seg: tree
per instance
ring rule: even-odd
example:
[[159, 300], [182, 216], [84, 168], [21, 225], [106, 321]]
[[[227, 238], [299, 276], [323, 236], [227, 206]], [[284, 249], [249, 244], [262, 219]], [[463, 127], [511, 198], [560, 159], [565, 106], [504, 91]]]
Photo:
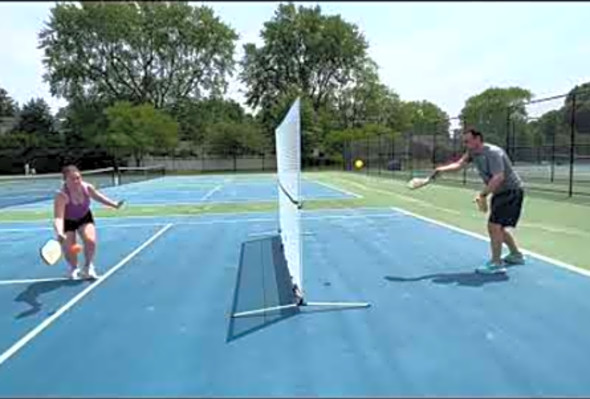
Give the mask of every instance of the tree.
[[469, 98], [462, 109], [460, 117], [465, 125], [475, 127], [481, 130], [484, 134], [486, 140], [498, 144], [504, 144], [507, 133], [511, 122], [519, 124], [526, 123], [527, 115], [525, 103], [531, 99], [532, 94], [529, 90], [518, 87], [500, 88], [493, 87]]
[[96, 137], [96, 141], [108, 149], [118, 157], [132, 154], [136, 161], [137, 166], [141, 165], [144, 155], [149, 151], [170, 149], [177, 144], [178, 136], [178, 124], [171, 116], [160, 110], [155, 109], [152, 104], [144, 104], [135, 106], [128, 102], [118, 102], [105, 110], [108, 122], [108, 128], [106, 132]]
[[218, 122], [209, 126], [206, 141], [207, 147], [209, 153], [223, 157], [229, 156], [234, 158], [238, 156], [247, 155], [259, 155], [264, 148], [264, 137], [259, 127], [252, 122], [244, 122], [240, 123], [228, 121]]
[[379, 81], [376, 64], [370, 62], [362, 69], [353, 72], [353, 81], [339, 92], [334, 94], [334, 101], [336, 105], [339, 119], [341, 123], [340, 127], [359, 127], [367, 123], [377, 123], [382, 124], [392, 129], [400, 131], [406, 129], [408, 122], [399, 95]]
[[[590, 134], [590, 82], [589, 82], [573, 88], [567, 95], [564, 106], [562, 109], [563, 117], [564, 121], [570, 126], [573, 117], [574, 119], [574, 123], [577, 133], [584, 134]], [[572, 110], [574, 98], [575, 96], [575, 115], [572, 116]]]
[[51, 94], [68, 99], [91, 98], [112, 103], [118, 100], [127, 100], [136, 104], [150, 103], [159, 109], [185, 98], [198, 98], [207, 93], [219, 94], [226, 90], [226, 79], [234, 66], [233, 55], [236, 33], [218, 19], [209, 7], [194, 7], [185, 2], [81, 2], [80, 4], [68, 3], [58, 3], [51, 11], [50, 20], [39, 35], [40, 47], [45, 53], [44, 64], [47, 70], [44, 79], [50, 83]]
[[179, 123], [180, 133], [180, 137], [185, 140], [190, 140], [196, 145], [202, 145], [205, 141], [208, 128], [215, 123], [240, 123], [244, 122], [246, 115], [240, 104], [232, 100], [225, 100], [218, 98], [210, 98], [201, 101], [187, 100], [183, 101], [174, 106], [171, 111], [173, 115]]
[[49, 140], [55, 138], [54, 119], [49, 106], [44, 99], [40, 98], [32, 99], [24, 105], [20, 113], [18, 122], [16, 126], [16, 130], [25, 133], [36, 136], [41, 140]]
[[9, 96], [6, 90], [0, 87], [0, 118], [7, 117], [14, 117], [18, 111], [17, 106], [13, 99]]
[[448, 114], [435, 104], [426, 100], [421, 101], [412, 101], [403, 104], [405, 114], [413, 134], [418, 135], [432, 135], [434, 134], [448, 136], [449, 134], [450, 123]]
[[351, 79], [354, 71], [363, 68], [368, 59], [367, 54], [368, 43], [355, 25], [346, 22], [339, 16], [323, 16], [320, 7], [308, 8], [301, 6], [297, 9], [293, 4], [281, 4], [276, 11], [273, 19], [265, 23], [261, 35], [265, 44], [259, 48], [250, 43], [244, 45], [245, 56], [241, 62], [242, 70], [240, 77], [247, 88], [246, 99], [248, 105], [254, 108], [261, 107], [266, 110], [276, 105], [286, 93], [291, 93], [286, 97], [292, 97], [293, 91], [301, 90], [300, 96], [309, 98], [314, 112], [317, 112], [330, 94], [346, 85]]

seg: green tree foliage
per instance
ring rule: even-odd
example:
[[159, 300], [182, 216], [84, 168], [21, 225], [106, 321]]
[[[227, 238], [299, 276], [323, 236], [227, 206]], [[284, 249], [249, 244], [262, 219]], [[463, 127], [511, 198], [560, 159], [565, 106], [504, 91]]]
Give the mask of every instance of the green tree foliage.
[[210, 98], [198, 101], [192, 100], [185, 100], [175, 105], [171, 111], [174, 116], [179, 123], [180, 135], [181, 139], [190, 141], [196, 145], [201, 145], [205, 142], [207, 133], [210, 126], [217, 123], [241, 123], [245, 121], [246, 115], [241, 105], [232, 100], [225, 100], [218, 98]]
[[229, 121], [217, 122], [209, 126], [206, 141], [207, 152], [212, 155], [216, 155], [222, 157], [234, 157], [246, 155], [260, 155], [265, 147], [265, 141], [259, 126], [252, 121], [237, 122]]
[[449, 136], [450, 123], [448, 114], [435, 104], [426, 100], [422, 101], [412, 101], [403, 104], [404, 110], [404, 116], [408, 121], [408, 123], [413, 134], [418, 135], [431, 135], [435, 134]]
[[532, 94], [529, 90], [518, 87], [500, 88], [493, 87], [469, 98], [462, 109], [460, 117], [464, 125], [477, 127], [483, 132], [486, 140], [498, 144], [504, 144], [510, 121], [519, 124], [526, 123], [527, 114], [526, 110], [525, 103], [531, 99]]
[[163, 111], [155, 109], [151, 104], [134, 105], [128, 102], [118, 102], [105, 110], [108, 122], [108, 128], [106, 132], [96, 137], [96, 141], [113, 152], [118, 156], [132, 154], [139, 166], [146, 152], [173, 148], [178, 142], [178, 124], [173, 118]]
[[236, 33], [218, 19], [208, 7], [192, 6], [186, 2], [82, 2], [78, 3], [59, 3], [52, 9], [49, 22], [39, 35], [40, 47], [45, 53], [44, 64], [46, 68], [45, 80], [50, 83], [51, 94], [68, 99], [91, 98], [109, 102], [127, 100], [137, 104], [150, 102], [158, 109], [185, 98], [198, 98], [207, 93], [219, 94], [225, 91], [227, 77], [233, 67], [234, 42], [237, 38]]
[[17, 105], [13, 99], [9, 96], [7, 91], [0, 87], [0, 118], [5, 117], [13, 117], [17, 115], [18, 109]]
[[322, 14], [319, 6], [307, 8], [302, 6], [297, 8], [292, 4], [281, 4], [276, 11], [273, 19], [265, 23], [261, 33], [264, 43], [259, 49], [252, 43], [244, 45], [245, 54], [241, 64], [243, 68], [241, 78], [247, 87], [247, 104], [255, 108], [260, 105], [264, 108], [268, 108], [286, 93], [300, 87], [302, 94], [310, 99], [314, 110], [317, 111], [331, 93], [343, 87], [351, 81], [353, 71], [363, 68], [367, 60], [367, 42], [356, 26], [346, 22], [339, 16], [327, 16]]
[[[562, 110], [564, 119], [567, 123], [569, 125], [573, 118], [575, 128], [577, 133], [587, 135], [585, 134], [590, 134], [590, 82], [572, 88], [566, 97], [564, 106]], [[572, 116], [572, 110], [574, 102], [574, 96], [575, 98], [575, 110]]]
[[49, 106], [41, 97], [36, 99], [32, 99], [22, 107], [16, 127], [17, 131], [29, 134], [37, 137], [41, 140], [50, 140], [55, 137], [54, 119]]

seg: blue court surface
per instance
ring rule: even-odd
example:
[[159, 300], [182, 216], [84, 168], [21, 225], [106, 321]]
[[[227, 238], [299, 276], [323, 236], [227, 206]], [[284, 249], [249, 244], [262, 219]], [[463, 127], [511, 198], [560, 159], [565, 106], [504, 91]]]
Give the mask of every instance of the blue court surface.
[[[159, 205], [163, 206], [187, 204], [194, 205], [199, 204], [222, 203], [277, 202], [277, 187], [275, 175], [265, 175], [229, 176], [214, 175], [208, 176], [169, 176], [112, 187], [101, 189], [105, 194], [118, 198], [124, 198], [129, 204], [140, 205]], [[359, 195], [339, 188], [309, 179], [302, 179], [301, 186], [303, 198], [307, 200], [337, 200], [353, 198], [359, 198]], [[52, 200], [10, 206], [10, 209], [45, 209], [52, 206]], [[28, 193], [24, 192], [12, 199], [16, 203], [18, 198], [24, 198], [20, 201], [25, 201]], [[59, 187], [59, 183], [48, 192], [55, 192]], [[6, 197], [4, 201], [9, 201], [11, 197]]]
[[[487, 258], [488, 242], [394, 209], [351, 209], [304, 213], [304, 287], [309, 301], [369, 301], [369, 309], [315, 312], [304, 310], [269, 323], [264, 319], [230, 319], [234, 299], [255, 294], [236, 290], [242, 244], [277, 230], [276, 213], [184, 217], [97, 219], [100, 239], [96, 265], [103, 277], [94, 282], [71, 282], [60, 279], [66, 266], [43, 267], [35, 250], [52, 233], [47, 223], [0, 224], [0, 252], [5, 254], [0, 271], [0, 396], [486, 396], [589, 396], [590, 340], [590, 279], [584, 275], [530, 256], [526, 265], [512, 267], [505, 276], [479, 276], [472, 269]], [[233, 336], [237, 323], [259, 324]]]

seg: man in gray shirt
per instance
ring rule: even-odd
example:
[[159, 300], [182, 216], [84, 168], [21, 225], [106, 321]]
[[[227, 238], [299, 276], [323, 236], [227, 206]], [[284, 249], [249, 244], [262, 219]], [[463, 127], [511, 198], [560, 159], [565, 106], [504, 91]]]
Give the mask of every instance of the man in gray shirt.
[[[523, 182], [513, 168], [510, 160], [503, 149], [492, 144], [484, 143], [482, 133], [474, 129], [467, 129], [463, 134], [463, 142], [467, 149], [464, 155], [457, 161], [448, 165], [437, 167], [435, 173], [439, 173], [460, 170], [470, 163], [474, 163], [480, 176], [486, 185], [482, 191], [475, 197], [481, 209], [487, 209], [487, 195], [493, 194], [491, 202], [491, 210], [488, 222], [488, 231], [491, 241], [491, 260], [476, 269], [477, 272], [486, 273], [506, 273], [505, 264], [524, 264], [524, 257], [518, 248], [513, 236], [506, 228], [511, 227], [516, 227], [521, 214], [524, 196]], [[511, 253], [502, 259], [501, 255], [503, 242], [508, 246]]]

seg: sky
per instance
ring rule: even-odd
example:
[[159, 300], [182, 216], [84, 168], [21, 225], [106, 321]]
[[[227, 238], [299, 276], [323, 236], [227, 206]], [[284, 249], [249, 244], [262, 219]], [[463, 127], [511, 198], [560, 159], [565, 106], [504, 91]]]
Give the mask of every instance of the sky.
[[[369, 44], [369, 56], [378, 64], [381, 81], [398, 94], [403, 101], [427, 100], [436, 104], [451, 116], [457, 116], [468, 98], [490, 87], [519, 86], [528, 89], [538, 98], [566, 93], [576, 85], [590, 81], [590, 3], [578, 2], [368, 2], [310, 2], [294, 3], [309, 6], [319, 4], [324, 14], [340, 14], [344, 20], [357, 25]], [[43, 82], [42, 51], [38, 49], [37, 35], [48, 19], [52, 2], [1, 2], [0, 8], [0, 84], [20, 105], [33, 97], [44, 97], [54, 112], [66, 104], [64, 100], [51, 97], [47, 83]], [[262, 45], [259, 33], [265, 21], [271, 20], [279, 2], [195, 2], [210, 6], [219, 17], [239, 34], [235, 57], [237, 61], [243, 56], [242, 44], [250, 42]], [[244, 88], [235, 77], [230, 80], [228, 96], [243, 104]], [[556, 101], [532, 107], [531, 114], [540, 114], [548, 108], [558, 108], [562, 103]]]

